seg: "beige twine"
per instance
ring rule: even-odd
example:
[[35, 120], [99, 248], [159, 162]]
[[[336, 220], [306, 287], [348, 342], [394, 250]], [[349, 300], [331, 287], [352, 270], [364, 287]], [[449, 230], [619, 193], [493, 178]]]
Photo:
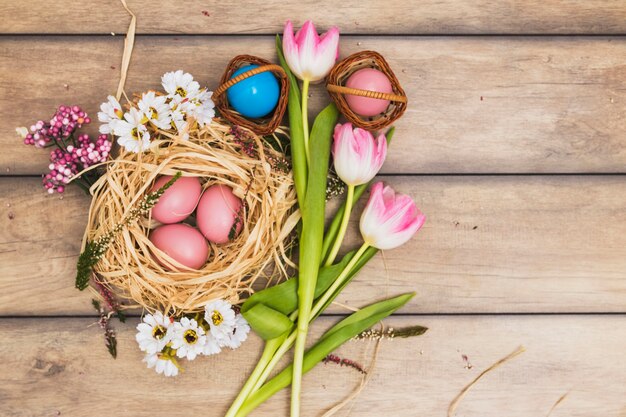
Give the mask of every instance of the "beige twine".
[[123, 6], [130, 15], [131, 17], [131, 21], [128, 28], [124, 43], [124, 48], [120, 72], [120, 79], [116, 95], [116, 99], [119, 101], [123, 93], [131, 57], [134, 45], [136, 30], [136, 22], [137, 20], [135, 15], [129, 8], [125, 0], [120, 0]]

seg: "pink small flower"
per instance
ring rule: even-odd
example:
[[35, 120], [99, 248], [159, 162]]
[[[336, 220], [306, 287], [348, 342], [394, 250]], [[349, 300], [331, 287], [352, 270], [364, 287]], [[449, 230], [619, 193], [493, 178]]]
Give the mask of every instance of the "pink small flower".
[[360, 221], [360, 228], [364, 241], [371, 246], [382, 250], [393, 249], [407, 242], [423, 225], [425, 221], [425, 217], [416, 206], [413, 200], [408, 195], [398, 194], [389, 186], [384, 186], [382, 182], [378, 182], [371, 187], [369, 200], [362, 214]]
[[385, 135], [381, 133], [376, 139], [371, 133], [363, 129], [359, 128], [354, 129], [351, 123], [337, 124], [334, 131], [334, 141], [332, 149], [335, 169], [338, 175], [346, 184], [354, 186], [364, 184], [373, 179], [380, 169], [385, 161], [387, 150], [387, 143]]
[[339, 30], [334, 26], [321, 36], [319, 36], [312, 21], [307, 20], [294, 37], [292, 22], [288, 20], [285, 25], [283, 37], [283, 50], [285, 58], [290, 69], [298, 78], [312, 82], [316, 82], [321, 80], [326, 77], [334, 65], [338, 56]]

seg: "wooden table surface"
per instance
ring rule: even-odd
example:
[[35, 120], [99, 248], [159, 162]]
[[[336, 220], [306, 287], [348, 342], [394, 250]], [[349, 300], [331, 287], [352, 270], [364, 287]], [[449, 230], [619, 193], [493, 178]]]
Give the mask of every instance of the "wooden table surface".
[[[418, 296], [398, 314], [385, 321], [392, 326], [423, 324], [431, 329], [419, 339], [383, 341], [373, 377], [361, 395], [338, 416], [446, 416], [449, 404], [460, 390], [490, 365], [522, 344], [528, 351], [483, 377], [459, 404], [457, 417], [626, 416], [626, 34], [626, 3], [621, 0], [500, 0], [425, 0], [419, 1], [333, 0], [219, 2], [204, 0], [171, 1], [127, 0], [138, 17], [138, 33], [126, 91], [157, 87], [162, 72], [182, 68], [213, 89], [231, 57], [248, 52], [274, 60], [273, 37], [288, 17], [298, 24], [311, 17], [322, 29], [334, 24], [342, 28], [341, 56], [368, 48], [384, 54], [408, 93], [410, 108], [400, 121], [381, 179], [414, 197], [429, 219], [423, 229], [408, 245], [375, 258], [339, 299], [355, 308], [385, 295], [417, 290]], [[117, 86], [124, 36], [130, 19], [118, 1], [0, 0], [0, 52], [0, 416], [221, 416], [256, 360], [262, 345], [255, 336], [238, 351], [196, 361], [173, 381], [146, 370], [133, 338], [137, 317], [119, 327], [119, 359], [109, 358], [88, 297], [72, 287], [89, 198], [72, 188], [61, 197], [44, 193], [40, 178], [48, 163], [47, 152], [24, 146], [13, 129], [49, 116], [59, 104], [80, 104], [94, 117], [99, 104]], [[318, 416], [357, 387], [362, 377], [348, 369], [322, 364], [305, 377], [304, 416]], [[373, 348], [372, 342], [349, 342], [339, 354], [368, 364]], [[253, 415], [271, 417], [287, 415], [287, 393], [281, 393]], [[312, 106], [318, 110], [327, 97], [318, 86], [312, 90]], [[338, 318], [326, 315], [313, 328], [318, 333]], [[332, 307], [331, 314], [346, 314], [341, 307]], [[353, 224], [350, 240], [356, 244], [356, 228]]]

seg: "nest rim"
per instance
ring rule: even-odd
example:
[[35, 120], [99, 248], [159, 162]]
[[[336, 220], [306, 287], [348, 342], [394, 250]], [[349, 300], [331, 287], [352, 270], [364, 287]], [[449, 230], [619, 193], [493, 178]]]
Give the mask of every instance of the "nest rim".
[[[296, 207], [295, 190], [290, 182], [291, 174], [268, 169], [269, 159], [279, 152], [262, 142], [260, 137], [249, 131], [258, 147], [258, 159], [247, 157], [235, 143], [223, 143], [224, 148], [216, 148], [216, 142], [228, 140], [231, 125], [214, 120], [210, 125], [190, 132], [190, 140], [184, 141], [163, 131], [147, 155], [123, 152], [107, 166], [107, 173], [100, 178], [92, 188], [92, 198], [88, 222], [83, 239], [83, 245], [103, 234], [128, 213], [150, 189], [158, 177], [182, 171], [183, 175], [201, 177], [203, 191], [213, 184], [223, 184], [231, 187], [236, 195], [244, 201], [243, 227], [240, 233], [229, 243], [221, 245], [210, 243], [211, 251], [206, 264], [198, 270], [186, 268], [155, 247], [149, 239], [150, 232], [161, 225], [149, 215], [128, 226], [114, 238], [104, 257], [94, 268], [96, 280], [124, 302], [124, 308], [140, 307], [151, 312], [160, 311], [176, 315], [200, 312], [207, 302], [220, 298], [237, 305], [245, 295], [255, 291], [252, 287], [259, 278], [287, 277], [287, 269], [294, 266], [288, 255], [292, 231], [300, 217]], [[265, 276], [271, 264], [273, 277]], [[162, 264], [168, 264], [178, 267], [172, 270]], [[216, 141], [204, 142], [209, 137]], [[220, 160], [225, 156], [224, 162], [220, 166]]]

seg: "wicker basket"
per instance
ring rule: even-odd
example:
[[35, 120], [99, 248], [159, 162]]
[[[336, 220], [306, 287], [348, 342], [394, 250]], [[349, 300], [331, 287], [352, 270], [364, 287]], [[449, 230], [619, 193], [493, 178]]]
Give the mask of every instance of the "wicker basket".
[[[267, 135], [273, 133], [278, 127], [284, 115], [287, 106], [289, 85], [289, 81], [285, 72], [280, 66], [271, 63], [264, 59], [249, 55], [239, 55], [232, 59], [229, 63], [220, 81], [220, 85], [215, 91], [213, 95], [213, 99], [221, 115], [232, 123], [249, 129], [259, 135]], [[244, 117], [239, 113], [230, 107], [226, 95], [226, 90], [241, 81], [255, 75], [267, 71], [272, 72], [278, 79], [280, 83], [280, 93], [278, 103], [271, 116], [258, 119], [249, 119]], [[258, 67], [241, 74], [233, 78], [231, 78], [235, 71], [244, 66], [251, 64], [259, 65]]]
[[[331, 71], [328, 77], [326, 86], [331, 97], [343, 115], [356, 126], [372, 131], [382, 129], [390, 125], [404, 113], [407, 107], [407, 97], [397, 78], [382, 55], [373, 51], [361, 51], [349, 56], [337, 64]], [[377, 92], [346, 87], [345, 84], [350, 75], [363, 68], [374, 68], [384, 73], [391, 82], [393, 93]], [[390, 104], [385, 112], [377, 116], [369, 117], [359, 115], [350, 109], [344, 96], [346, 94], [355, 95], [378, 99], [390, 100]]]

